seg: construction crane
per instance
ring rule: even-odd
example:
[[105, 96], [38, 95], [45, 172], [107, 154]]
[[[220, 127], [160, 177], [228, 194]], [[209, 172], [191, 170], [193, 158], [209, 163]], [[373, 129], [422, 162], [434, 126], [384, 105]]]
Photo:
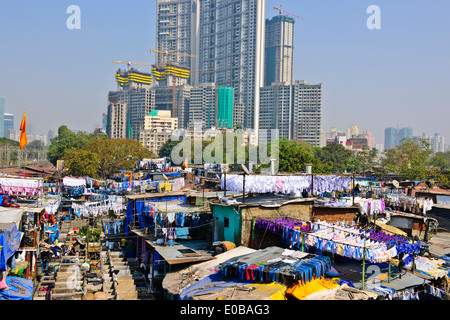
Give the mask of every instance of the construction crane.
[[286, 11], [282, 9], [282, 5], [279, 5], [279, 9], [278, 7], [273, 7], [273, 9], [279, 11], [279, 15], [283, 15], [281, 14], [284, 13], [291, 16], [301, 19], [305, 19], [301, 17], [292, 13]]
[[127, 65], [128, 69], [128, 71], [130, 70], [130, 66], [133, 65], [139, 65], [152, 66], [152, 64], [148, 63], [142, 62], [126, 61], [128, 62], [120, 61], [113, 61], [114, 64], [123, 64]]
[[[159, 54], [163, 54], [164, 63], [163, 63], [165, 68], [167, 65], [167, 56], [170, 55], [188, 57], [193, 58], [197, 57], [197, 56], [189, 54], [172, 51], [171, 51], [150, 50], [150, 52], [159, 53]], [[172, 92], [172, 117], [176, 116], [175, 115], [175, 100], [176, 94], [175, 96], [176, 86], [176, 75], [174, 71], [172, 71], [172, 87], [173, 85]]]

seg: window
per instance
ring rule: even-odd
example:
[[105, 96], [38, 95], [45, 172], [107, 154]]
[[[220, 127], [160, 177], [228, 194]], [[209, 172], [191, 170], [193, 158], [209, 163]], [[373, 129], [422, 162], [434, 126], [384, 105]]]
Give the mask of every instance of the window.
[[224, 227], [227, 228], [229, 227], [229, 218], [224, 217]]

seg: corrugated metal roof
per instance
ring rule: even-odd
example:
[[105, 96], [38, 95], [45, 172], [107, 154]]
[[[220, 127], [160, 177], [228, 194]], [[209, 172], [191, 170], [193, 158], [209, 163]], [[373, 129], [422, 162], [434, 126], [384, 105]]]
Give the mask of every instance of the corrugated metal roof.
[[446, 232], [442, 232], [444, 233], [440, 233], [431, 235], [431, 239], [428, 241], [430, 245], [428, 249], [434, 255], [438, 257], [445, 255], [450, 253], [450, 233]]
[[[385, 287], [391, 288], [397, 291], [421, 285], [426, 281], [423, 277], [411, 273], [404, 270], [401, 273], [401, 278], [397, 267], [391, 265], [391, 278], [389, 283], [388, 278], [388, 268], [387, 264], [365, 264], [365, 276], [364, 289], [370, 290], [381, 285]], [[337, 276], [343, 280], [351, 281], [357, 289], [362, 289], [362, 262], [353, 262], [341, 263], [332, 266], [341, 274]], [[384, 279], [380, 280], [380, 275]], [[379, 294], [379, 292], [373, 291]]]

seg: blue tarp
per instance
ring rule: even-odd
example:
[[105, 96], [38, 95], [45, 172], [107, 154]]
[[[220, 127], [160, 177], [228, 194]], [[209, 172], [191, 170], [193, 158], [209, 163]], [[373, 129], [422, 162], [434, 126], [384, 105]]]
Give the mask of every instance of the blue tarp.
[[21, 234], [17, 228], [16, 223], [7, 223], [5, 224], [0, 224], [0, 230], [2, 230], [2, 233], [0, 233], [0, 246], [3, 246], [0, 250], [0, 271], [6, 271], [7, 269], [6, 264], [8, 259], [13, 256], [17, 249], [19, 248], [21, 239]]
[[6, 282], [7, 288], [0, 290], [0, 300], [32, 300], [33, 287], [33, 283], [31, 279], [26, 279], [18, 277], [11, 277], [6, 277]]
[[185, 227], [176, 227], [175, 230], [177, 238], [182, 239], [188, 239], [189, 232], [189, 228]]
[[128, 227], [130, 224], [134, 222], [133, 205], [133, 201], [129, 201], [127, 204], [127, 211], [125, 221], [125, 235], [128, 235], [129, 228]]

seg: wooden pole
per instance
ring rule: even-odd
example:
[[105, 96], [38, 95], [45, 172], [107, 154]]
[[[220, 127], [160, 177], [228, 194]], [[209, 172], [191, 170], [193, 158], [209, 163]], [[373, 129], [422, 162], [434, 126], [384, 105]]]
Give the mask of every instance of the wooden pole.
[[354, 207], [355, 194], [355, 190], [354, 192], [355, 186], [355, 177], [356, 176], [352, 175], [352, 182], [353, 186], [352, 195], [352, 204]]
[[245, 176], [246, 176], [244, 173], [243, 178], [243, 204], [245, 204]]
[[362, 289], [364, 289], [365, 281], [365, 253], [366, 251], [365, 242], [364, 240], [363, 256], [363, 260], [362, 267], [363, 265], [362, 272]]
[[226, 197], [227, 186], [226, 183], [226, 170], [224, 170], [224, 197]]
[[[391, 281], [391, 261], [389, 258], [388, 265], [388, 283], [392, 282]], [[388, 245], [388, 249], [391, 249], [391, 247], [389, 243]]]

